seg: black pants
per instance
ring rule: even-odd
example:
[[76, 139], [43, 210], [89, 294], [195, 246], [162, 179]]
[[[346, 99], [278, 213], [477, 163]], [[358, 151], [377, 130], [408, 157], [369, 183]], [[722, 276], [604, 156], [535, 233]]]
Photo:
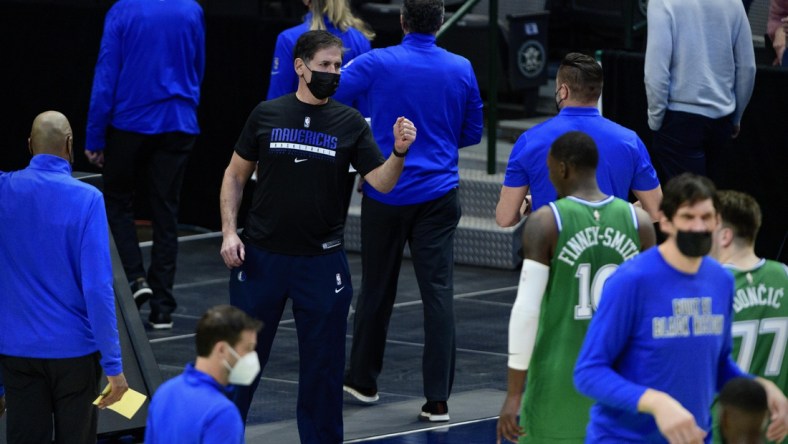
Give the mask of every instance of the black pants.
[[257, 350], [262, 370], [250, 387], [237, 386], [231, 396], [245, 423], [254, 394], [269, 358], [276, 332], [288, 299], [290, 299], [297, 333], [299, 362], [297, 413], [297, 424], [301, 443], [311, 444], [324, 443], [339, 444], [343, 441], [342, 387], [348, 312], [353, 293], [349, 267], [344, 250], [318, 256], [294, 256], [271, 253], [247, 243], [244, 263], [230, 272], [229, 294], [231, 304], [264, 323], [264, 328], [257, 334]]
[[345, 382], [358, 388], [377, 390], [377, 378], [382, 370], [387, 331], [397, 291], [397, 284], [405, 243], [409, 244], [423, 305], [425, 345], [422, 360], [424, 395], [430, 401], [444, 401], [448, 399], [453, 382], [456, 350], [453, 299], [453, 241], [461, 211], [456, 188], [440, 198], [419, 204], [404, 206], [390, 206], [364, 196], [362, 203], [362, 290], [356, 305], [350, 363]]
[[[152, 313], [171, 313], [177, 307], [172, 291], [175, 273], [178, 247], [177, 236], [178, 207], [182, 183], [189, 155], [196, 140], [196, 136], [178, 132], [150, 135], [128, 132], [112, 128], [108, 131], [103, 173], [104, 191], [108, 220], [127, 277], [130, 281], [146, 276], [153, 293], [150, 303]], [[133, 200], [138, 172], [145, 173], [152, 212], [153, 242], [150, 266], [146, 274], [134, 223]]]
[[99, 396], [99, 381], [102, 373], [99, 364], [98, 352], [82, 357], [58, 359], [43, 359], [0, 356], [0, 365], [2, 369], [6, 391], [7, 413], [7, 443], [50, 444], [52, 440], [54, 423], [55, 444], [88, 443], [95, 444], [97, 427], [97, 408], [91, 403]]
[[715, 119], [695, 114], [667, 110], [662, 125], [654, 134], [652, 146], [656, 166], [661, 175], [660, 180], [663, 185], [671, 178], [685, 172], [690, 172], [708, 177], [714, 180], [718, 179], [720, 166], [718, 160], [730, 144], [733, 131], [733, 125], [731, 116]]

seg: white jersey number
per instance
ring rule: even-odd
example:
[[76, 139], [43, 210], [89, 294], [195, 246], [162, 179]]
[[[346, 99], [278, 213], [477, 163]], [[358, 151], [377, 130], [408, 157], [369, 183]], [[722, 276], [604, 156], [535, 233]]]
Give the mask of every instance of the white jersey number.
[[601, 297], [601, 292], [606, 281], [619, 266], [615, 264], [608, 264], [601, 267], [591, 280], [591, 264], [587, 263], [583, 263], [578, 266], [575, 276], [579, 281], [579, 303], [575, 307], [575, 312], [574, 319], [579, 320], [591, 319], [594, 311], [598, 308]]
[[743, 371], [749, 372], [754, 354], [757, 341], [759, 335], [768, 334], [773, 334], [774, 338], [764, 371], [764, 376], [775, 376], [780, 374], [782, 364], [788, 339], [788, 318], [784, 317], [777, 318], [768, 318], [760, 320], [751, 320], [734, 322], [732, 328], [732, 333], [733, 337], [741, 337], [741, 343], [737, 363]]

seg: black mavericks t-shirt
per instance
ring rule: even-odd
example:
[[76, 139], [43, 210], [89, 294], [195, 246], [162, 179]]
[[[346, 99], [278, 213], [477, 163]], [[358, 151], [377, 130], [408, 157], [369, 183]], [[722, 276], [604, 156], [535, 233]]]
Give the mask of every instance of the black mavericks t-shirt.
[[295, 255], [316, 255], [334, 252], [342, 247], [344, 223], [341, 194], [350, 163], [364, 176], [385, 161], [372, 136], [369, 126], [358, 111], [331, 99], [325, 105], [310, 105], [299, 101], [293, 93], [273, 100], [262, 102], [252, 111], [234, 149], [242, 159], [258, 163], [258, 181], [243, 234], [244, 239], [265, 250], [277, 253]]

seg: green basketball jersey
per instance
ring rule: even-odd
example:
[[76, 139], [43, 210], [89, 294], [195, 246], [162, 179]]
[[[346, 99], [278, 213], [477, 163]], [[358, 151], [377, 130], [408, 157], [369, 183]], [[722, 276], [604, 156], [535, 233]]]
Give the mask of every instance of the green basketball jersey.
[[[763, 259], [751, 270], [741, 270], [731, 265], [725, 265], [734, 275], [736, 288], [733, 301], [734, 319], [732, 330], [733, 338], [733, 346], [732, 355], [742, 370], [773, 381], [784, 393], [788, 391], [788, 355], [785, 350], [788, 343], [788, 300], [783, 299], [788, 289], [788, 267], [780, 262]], [[719, 412], [715, 405], [713, 412], [714, 424], [713, 443], [722, 443], [719, 433], [718, 416]]]
[[733, 355], [740, 367], [745, 371], [771, 380], [785, 392], [788, 391], [788, 355], [785, 348], [788, 343], [788, 300], [784, 300], [784, 296], [788, 290], [788, 269], [783, 263], [763, 259], [757, 266], [750, 270], [741, 270], [729, 266], [734, 275], [736, 290], [733, 301], [734, 316], [733, 331], [734, 342]]
[[591, 203], [570, 196], [550, 204], [556, 219], [559, 232], [556, 247], [551, 261], [547, 288], [542, 301], [535, 346], [529, 366], [521, 418], [526, 434], [520, 442], [583, 442], [592, 400], [577, 393], [573, 383], [573, 370], [593, 313], [598, 305], [603, 284], [622, 262], [635, 256], [641, 250], [635, 210], [628, 202], [611, 196], [600, 202]]

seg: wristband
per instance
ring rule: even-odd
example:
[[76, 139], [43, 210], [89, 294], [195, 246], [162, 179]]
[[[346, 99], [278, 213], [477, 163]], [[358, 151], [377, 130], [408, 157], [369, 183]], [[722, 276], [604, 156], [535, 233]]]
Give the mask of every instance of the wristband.
[[392, 152], [395, 157], [403, 158], [408, 154], [409, 150], [409, 148], [405, 150], [405, 151], [401, 153], [396, 150], [396, 148], [394, 148], [393, 147]]

